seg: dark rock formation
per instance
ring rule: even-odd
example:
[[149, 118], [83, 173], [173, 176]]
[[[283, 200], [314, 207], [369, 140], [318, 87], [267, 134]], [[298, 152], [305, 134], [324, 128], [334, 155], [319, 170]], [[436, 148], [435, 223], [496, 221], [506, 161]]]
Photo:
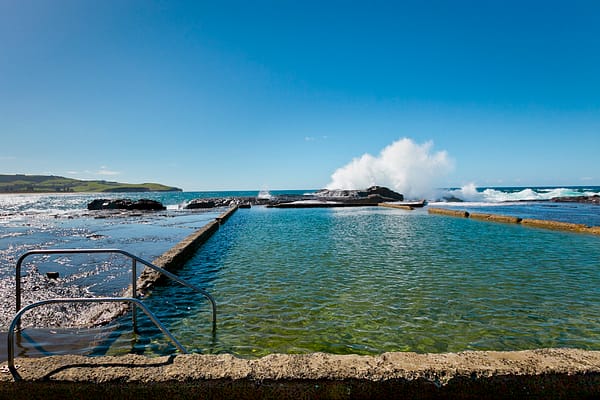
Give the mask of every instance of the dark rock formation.
[[557, 197], [553, 198], [549, 201], [556, 202], [582, 203], [595, 204], [600, 205], [600, 196], [598, 195], [594, 195], [592, 196], [577, 196]]
[[324, 189], [317, 192], [316, 197], [324, 198], [350, 200], [359, 199], [363, 200], [368, 199], [379, 199], [382, 201], [403, 201], [404, 197], [403, 195], [385, 187], [377, 186], [373, 186], [363, 190], [334, 190]]
[[216, 202], [214, 200], [206, 199], [195, 199], [185, 206], [186, 209], [198, 209], [213, 208], [216, 206]]
[[199, 198], [191, 200], [184, 208], [187, 209], [204, 209], [218, 207], [230, 207], [237, 206], [241, 208], [249, 208], [253, 205], [270, 205], [275, 199], [267, 199], [255, 197], [228, 197], [226, 198]]
[[[384, 202], [403, 201], [404, 196], [387, 188], [378, 186], [374, 186], [367, 189], [361, 190], [332, 190], [324, 189], [319, 191], [314, 194], [301, 195], [295, 194], [285, 194], [273, 196], [268, 198], [258, 197], [208, 198], [199, 198], [192, 201], [183, 208], [188, 209], [204, 209], [216, 207], [224, 207], [239, 206], [242, 208], [247, 208], [253, 205], [261, 205], [277, 207], [286, 207], [294, 202], [315, 201], [306, 207], [331, 207], [333, 202], [340, 206], [362, 206], [375, 205]], [[305, 204], [293, 205], [293, 207], [303, 207]]]
[[164, 210], [167, 208], [162, 203], [148, 199], [142, 199], [135, 201], [128, 199], [95, 199], [87, 205], [88, 210], [138, 210], [157, 211]]

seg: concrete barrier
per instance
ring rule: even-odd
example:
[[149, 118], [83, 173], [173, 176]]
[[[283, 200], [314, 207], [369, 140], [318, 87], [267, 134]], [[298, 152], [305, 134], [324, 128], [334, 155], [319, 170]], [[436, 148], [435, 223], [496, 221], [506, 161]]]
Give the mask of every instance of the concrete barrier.
[[437, 214], [455, 217], [470, 218], [493, 222], [520, 224], [537, 228], [549, 229], [556, 230], [590, 234], [600, 235], [600, 226], [595, 226], [591, 227], [583, 224], [578, 224], [555, 221], [532, 219], [523, 219], [518, 217], [495, 214], [475, 213], [471, 213], [467, 211], [441, 208], [429, 208], [428, 212], [432, 214]]
[[466, 211], [462, 210], [457, 210], [441, 208], [429, 208], [427, 213], [434, 214], [445, 215], [450, 216], [468, 218], [470, 214]]
[[470, 218], [481, 220], [495, 222], [516, 224], [521, 223], [522, 219], [518, 217], [507, 216], [503, 215], [488, 214], [478, 213], [472, 213], [472, 212], [468, 214]]
[[35, 359], [18, 359], [19, 371], [24, 381], [14, 383], [10, 374], [0, 375], [0, 397], [15, 399], [82, 398], [140, 399], [149, 398], [238, 398], [251, 399], [264, 398], [293, 399], [330, 398], [334, 399], [383, 398], [433, 399], [437, 398], [488, 399], [537, 398], [551, 399], [568, 398], [600, 398], [600, 351], [588, 351], [572, 349], [541, 349], [527, 351], [505, 352], [471, 352], [438, 354], [386, 353], [376, 356], [336, 355], [317, 353], [302, 355], [273, 354], [259, 359], [242, 359], [229, 355], [181, 355], [152, 358], [136, 355], [113, 357], [58, 356]]
[[390, 203], [379, 203], [378, 206], [386, 207], [391, 208], [406, 210], [414, 210], [415, 208], [411, 206], [405, 205], [396, 204]]
[[535, 219], [524, 219], [520, 222], [524, 225], [540, 228], [568, 231], [581, 232], [587, 232], [589, 228], [585, 225], [581, 224], [568, 223], [564, 222], [543, 220]]

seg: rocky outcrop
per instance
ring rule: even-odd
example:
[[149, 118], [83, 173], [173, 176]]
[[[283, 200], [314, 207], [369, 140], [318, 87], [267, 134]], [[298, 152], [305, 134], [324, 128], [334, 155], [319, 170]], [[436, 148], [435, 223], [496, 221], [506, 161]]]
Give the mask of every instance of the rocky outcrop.
[[364, 190], [337, 190], [323, 189], [311, 196], [304, 196], [300, 199], [278, 199], [268, 206], [283, 208], [315, 208], [346, 207], [375, 206], [379, 204], [387, 202], [404, 201], [404, 196], [387, 188], [378, 186], [373, 186]]
[[183, 208], [188, 209], [205, 209], [217, 207], [228, 207], [237, 206], [241, 208], [247, 208], [253, 205], [263, 205], [271, 207], [294, 208], [306, 207], [359, 206], [363, 206], [376, 205], [384, 202], [403, 201], [404, 196], [385, 187], [377, 186], [373, 186], [363, 190], [334, 190], [324, 189], [312, 194], [282, 194], [274, 196], [265, 197], [261, 196], [251, 197], [209, 198], [202, 198], [194, 199]]
[[198, 209], [213, 208], [216, 206], [216, 202], [213, 200], [197, 199], [193, 199], [190, 203], [186, 205], [185, 209]]
[[600, 196], [598, 195], [594, 195], [592, 196], [577, 196], [557, 197], [553, 198], [549, 201], [556, 202], [580, 203], [595, 204], [600, 205]]
[[86, 205], [88, 210], [134, 210], [157, 211], [165, 210], [167, 208], [160, 202], [148, 199], [142, 199], [135, 201], [128, 199], [96, 199]]
[[201, 198], [195, 199], [189, 202], [184, 208], [187, 209], [205, 209], [219, 207], [232, 207], [237, 206], [241, 208], [247, 208], [251, 205], [264, 204], [268, 203], [268, 200], [262, 199], [255, 197], [231, 197], [227, 198]]
[[363, 200], [368, 199], [380, 199], [383, 201], [404, 201], [404, 196], [386, 187], [378, 186], [373, 186], [363, 190], [336, 190], [324, 189], [319, 191], [314, 195], [317, 197], [335, 199], [354, 200], [359, 199]]

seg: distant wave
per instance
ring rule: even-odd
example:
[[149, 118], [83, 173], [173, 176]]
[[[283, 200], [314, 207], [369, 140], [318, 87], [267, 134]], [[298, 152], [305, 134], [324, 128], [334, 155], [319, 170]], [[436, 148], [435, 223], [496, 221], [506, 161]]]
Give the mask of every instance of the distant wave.
[[540, 201], [549, 200], [556, 197], [589, 196], [600, 195], [600, 187], [593, 186], [569, 187], [518, 187], [496, 188], [479, 188], [474, 184], [469, 184], [457, 189], [450, 189], [442, 190], [438, 196], [440, 201], [458, 201], [473, 203], [500, 203], [530, 201]]

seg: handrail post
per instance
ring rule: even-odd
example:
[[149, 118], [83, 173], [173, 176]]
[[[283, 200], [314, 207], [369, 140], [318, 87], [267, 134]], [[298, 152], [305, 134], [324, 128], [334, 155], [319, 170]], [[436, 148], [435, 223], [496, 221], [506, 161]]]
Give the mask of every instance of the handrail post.
[[[134, 258], [132, 258], [132, 297], [136, 299], [138, 298], [137, 293], [137, 260]], [[138, 333], [137, 322], [137, 313], [136, 315], [137, 310], [135, 306], [132, 309], [132, 320], [133, 330], [136, 334]]]
[[[17, 261], [15, 271], [15, 284], [16, 292], [15, 297], [16, 313], [21, 312], [22, 300], [21, 295], [22, 290], [21, 277], [22, 264], [27, 257], [31, 255], [42, 254], [77, 254], [114, 253], [124, 255], [132, 260], [132, 280], [131, 285], [133, 293], [132, 298], [138, 300], [137, 285], [137, 263], [139, 262], [150, 268], [187, 287], [199, 293], [207, 299], [211, 303], [212, 317], [212, 328], [213, 338], [216, 333], [216, 321], [217, 309], [215, 300], [208, 292], [198, 287], [187, 282], [176, 275], [126, 251], [119, 249], [39, 249], [28, 251], [22, 254]], [[132, 307], [132, 317], [133, 331], [138, 334], [136, 307]], [[19, 318], [16, 326], [19, 330], [21, 322]], [[120, 299], [125, 297], [116, 297]]]

